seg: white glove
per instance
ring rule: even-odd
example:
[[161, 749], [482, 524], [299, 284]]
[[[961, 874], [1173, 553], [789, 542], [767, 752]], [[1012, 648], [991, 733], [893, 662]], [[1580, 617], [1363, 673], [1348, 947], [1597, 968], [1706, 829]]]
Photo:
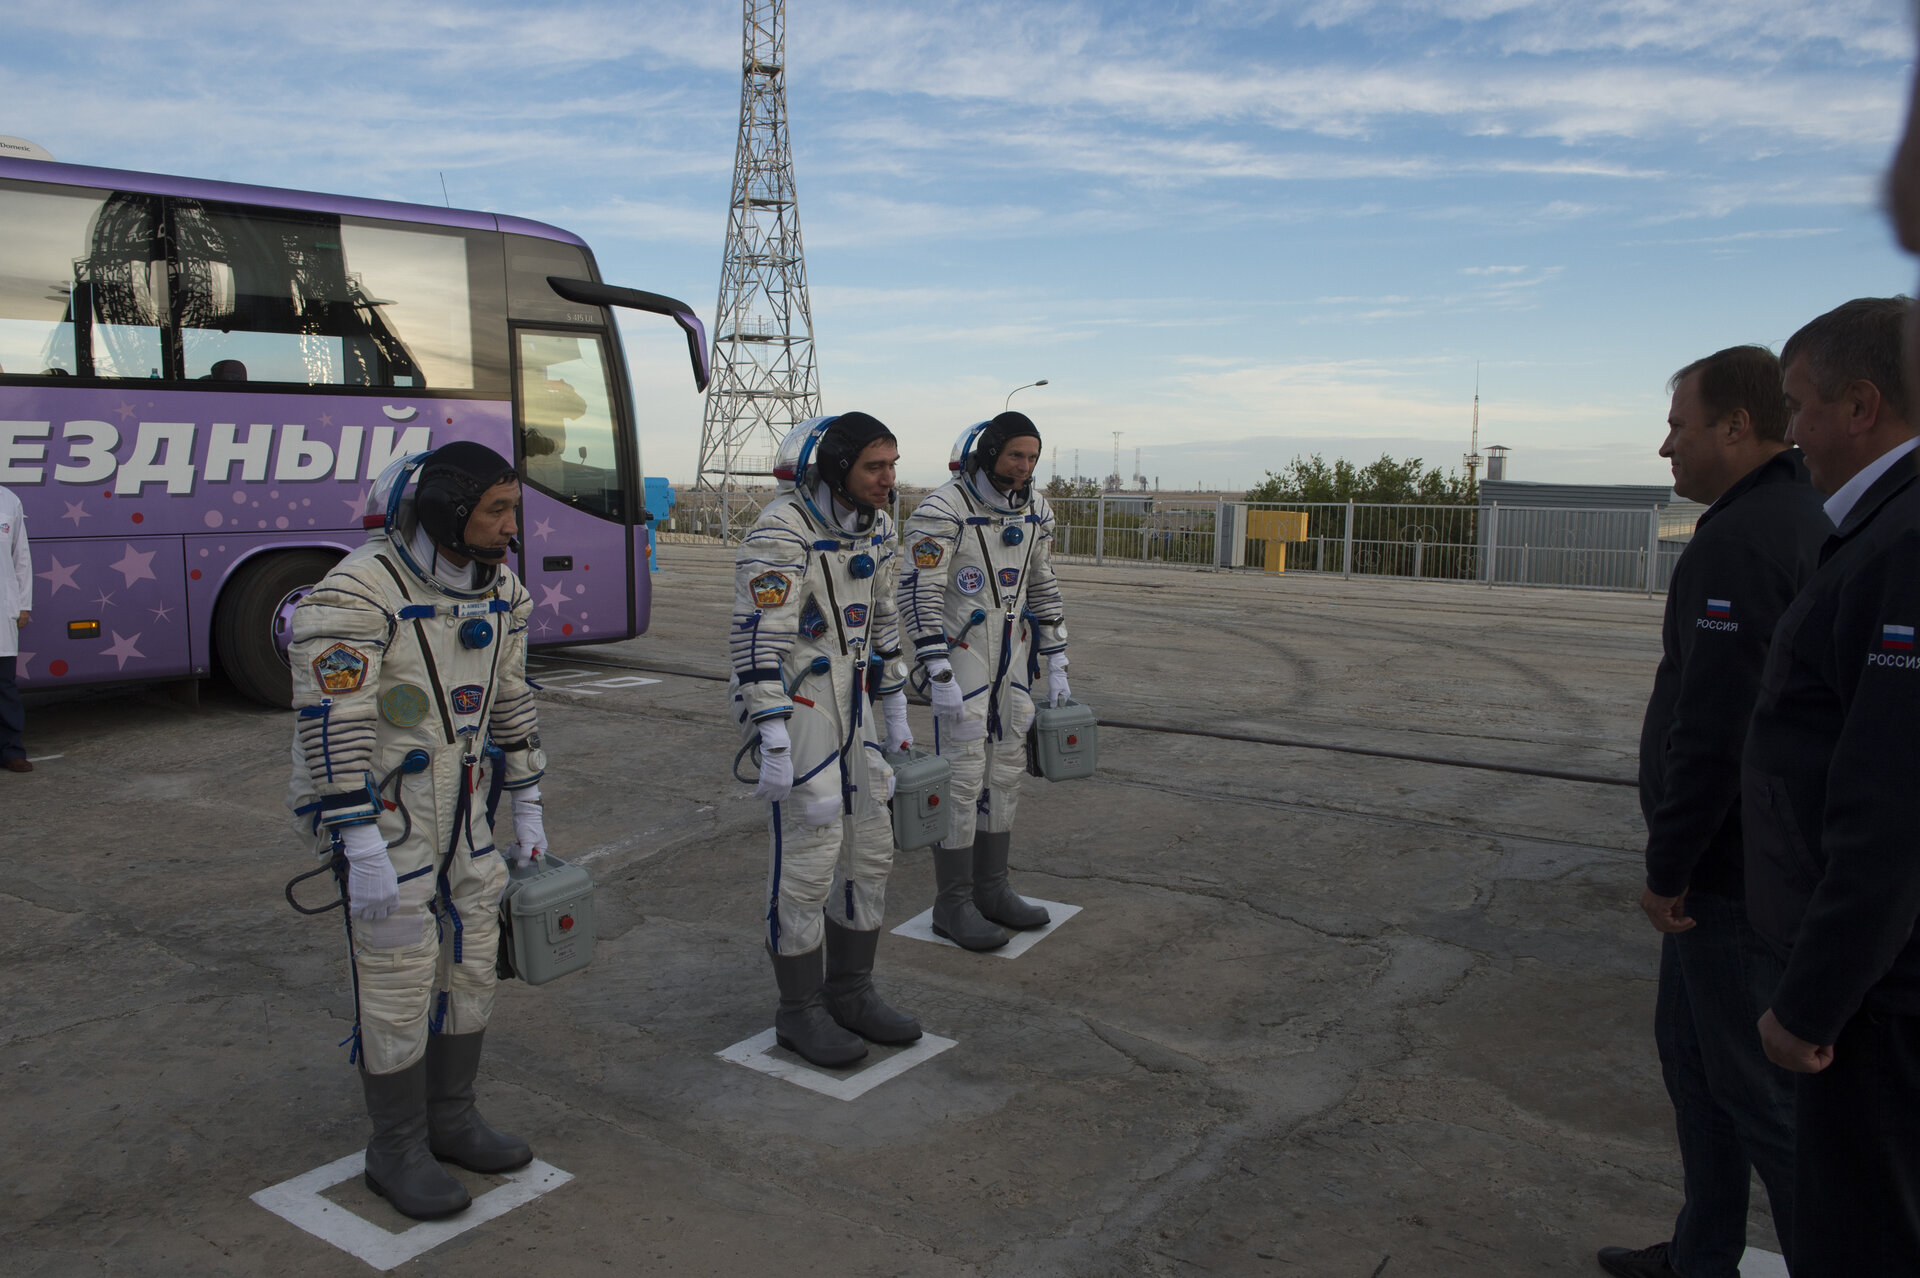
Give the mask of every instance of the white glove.
[[549, 849], [544, 828], [544, 810], [538, 784], [510, 792], [516, 842], [507, 848], [505, 854], [510, 864], [515, 867], [524, 867]]
[[905, 751], [914, 743], [907, 717], [907, 702], [904, 690], [897, 690], [880, 698], [886, 729], [885, 747], [892, 751]]
[[1072, 696], [1067, 676], [1068, 662], [1067, 654], [1063, 651], [1049, 655], [1048, 661], [1048, 693], [1051, 704], [1057, 707], [1062, 705]]
[[786, 721], [779, 718], [768, 718], [759, 722], [760, 750], [759, 780], [754, 794], [771, 802], [779, 802], [787, 798], [793, 786], [793, 764]]
[[340, 832], [345, 856], [349, 864], [348, 887], [348, 909], [353, 918], [371, 922], [384, 919], [397, 908], [399, 899], [397, 874], [388, 855], [387, 846], [375, 823], [369, 822], [347, 827]]
[[963, 717], [964, 711], [964, 699], [948, 658], [944, 656], [930, 656], [922, 662], [928, 674], [930, 698], [936, 715], [951, 718]]

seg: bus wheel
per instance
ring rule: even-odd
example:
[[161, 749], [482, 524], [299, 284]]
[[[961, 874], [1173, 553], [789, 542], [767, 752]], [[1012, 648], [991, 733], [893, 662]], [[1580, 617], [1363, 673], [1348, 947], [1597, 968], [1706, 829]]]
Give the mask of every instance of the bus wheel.
[[243, 566], [223, 592], [214, 617], [213, 638], [222, 668], [238, 690], [251, 699], [281, 709], [291, 708], [292, 686], [287, 646], [291, 638], [291, 610], [342, 556], [325, 550], [301, 550], [260, 556]]

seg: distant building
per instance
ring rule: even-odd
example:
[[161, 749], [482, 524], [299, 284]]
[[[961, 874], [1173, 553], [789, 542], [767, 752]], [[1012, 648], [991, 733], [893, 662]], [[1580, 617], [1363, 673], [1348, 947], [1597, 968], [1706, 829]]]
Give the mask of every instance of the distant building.
[[1487, 479], [1479, 485], [1478, 542], [1482, 552], [1482, 579], [1501, 584], [1553, 585], [1591, 588], [1648, 589], [1648, 559], [1652, 555], [1652, 590], [1663, 590], [1704, 506], [1677, 497], [1667, 485], [1587, 485]]

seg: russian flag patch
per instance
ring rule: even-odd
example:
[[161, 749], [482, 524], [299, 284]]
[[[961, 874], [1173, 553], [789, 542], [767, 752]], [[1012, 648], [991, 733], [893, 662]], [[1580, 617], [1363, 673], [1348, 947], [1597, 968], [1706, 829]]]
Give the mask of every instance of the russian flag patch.
[[1881, 646], [1883, 650], [1911, 651], [1914, 647], [1915, 627], [1908, 625], [1884, 624], [1882, 628]]
[[1729, 600], [1709, 598], [1706, 602], [1706, 615], [1711, 618], [1726, 619], [1730, 617], [1731, 605]]

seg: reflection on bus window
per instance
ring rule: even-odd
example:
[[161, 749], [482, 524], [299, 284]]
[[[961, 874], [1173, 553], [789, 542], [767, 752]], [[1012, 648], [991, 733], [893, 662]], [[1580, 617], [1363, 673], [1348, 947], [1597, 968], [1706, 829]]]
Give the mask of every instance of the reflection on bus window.
[[331, 214], [260, 209], [185, 198], [78, 190], [54, 192], [0, 184], [0, 224], [8, 232], [0, 253], [0, 372], [17, 375], [241, 381], [380, 388], [473, 389], [477, 386], [468, 235], [453, 229], [404, 228]]
[[148, 378], [163, 376], [161, 328], [169, 306], [167, 267], [159, 238], [160, 201], [157, 197], [99, 192], [51, 192], [0, 187], [0, 224], [7, 227], [6, 251], [0, 255], [0, 371], [24, 375]]
[[624, 519], [611, 397], [601, 339], [588, 334], [522, 331], [518, 337], [520, 406], [524, 479], [573, 505], [613, 519]]
[[460, 235], [361, 225], [337, 216], [269, 211], [182, 200], [173, 205], [184, 297], [180, 316], [183, 374], [188, 379], [257, 381], [376, 387], [470, 388], [474, 385], [466, 242]]

